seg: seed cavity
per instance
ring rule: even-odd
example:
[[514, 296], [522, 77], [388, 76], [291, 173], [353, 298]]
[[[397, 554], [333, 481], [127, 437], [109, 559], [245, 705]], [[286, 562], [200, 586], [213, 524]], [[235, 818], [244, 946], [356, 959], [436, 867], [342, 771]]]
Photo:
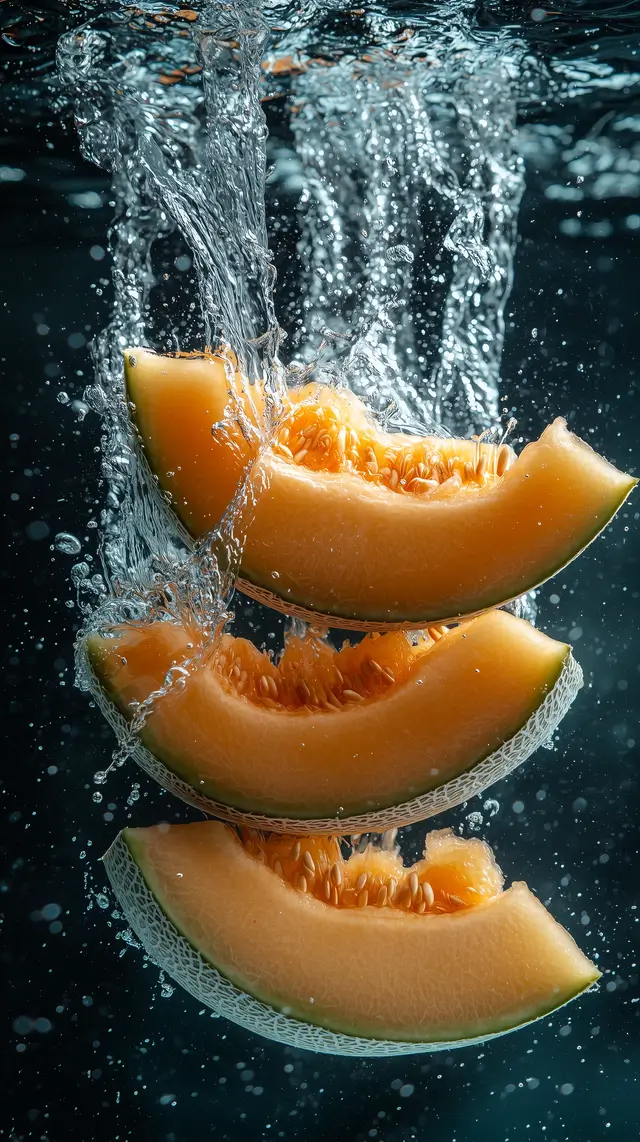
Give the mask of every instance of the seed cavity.
[[447, 632], [447, 628], [432, 626], [427, 629], [427, 637], [410, 638], [402, 632], [368, 635], [355, 646], [346, 641], [336, 650], [324, 633], [311, 630], [301, 635], [288, 635], [279, 658], [260, 650], [247, 640], [226, 633], [221, 637], [217, 651], [207, 664], [225, 690], [242, 702], [251, 703], [272, 710], [307, 710], [331, 717], [354, 706], [374, 701], [394, 687], [401, 685], [420, 669], [421, 660]]
[[[302, 895], [310, 895], [327, 907], [361, 909], [369, 907], [395, 910], [406, 915], [425, 916], [452, 913], [468, 909], [496, 895], [501, 889], [478, 876], [477, 866], [463, 855], [450, 866], [446, 863], [431, 865], [428, 846], [422, 860], [412, 866], [404, 867], [395, 844], [385, 844], [386, 837], [373, 845], [366, 837], [351, 837], [351, 855], [342, 855], [345, 839], [329, 836], [303, 840], [259, 833], [253, 830], [241, 830], [241, 841], [246, 850]], [[477, 845], [481, 842], [458, 842]]]

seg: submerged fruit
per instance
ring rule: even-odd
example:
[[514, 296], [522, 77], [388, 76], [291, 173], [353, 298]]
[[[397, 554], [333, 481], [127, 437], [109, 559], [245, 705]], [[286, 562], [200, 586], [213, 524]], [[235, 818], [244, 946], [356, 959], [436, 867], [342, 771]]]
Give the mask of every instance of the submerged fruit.
[[172, 666], [180, 667], [179, 685], [156, 697], [140, 732], [141, 742], [155, 757], [156, 774], [164, 784], [208, 810], [229, 817], [229, 808], [270, 817], [269, 828], [288, 829], [297, 818], [306, 831], [334, 831], [338, 820], [346, 831], [382, 828], [422, 818], [465, 800], [510, 771], [550, 736], [583, 681], [567, 644], [556, 642], [509, 613], [496, 610], [452, 630], [433, 629], [412, 640], [402, 632], [367, 636], [357, 645], [336, 651], [320, 637], [290, 638], [278, 664], [247, 641], [226, 635], [209, 652], [195, 650], [195, 634], [169, 621], [116, 627], [107, 638], [93, 633], [86, 642], [90, 665], [107, 695], [127, 718], [152, 693], [160, 691]]
[[126, 385], [147, 459], [180, 518], [193, 535], [201, 535], [219, 521], [246, 467], [260, 495], [248, 522], [238, 584], [249, 594], [288, 613], [316, 614], [353, 629], [420, 626], [469, 615], [503, 603], [535, 587], [570, 561], [603, 529], [637, 482], [611, 466], [557, 420], [517, 458], [505, 444], [500, 447], [478, 441], [382, 433], [354, 394], [314, 383], [288, 392], [272, 441], [258, 452], [263, 396], [260, 386], [243, 385], [226, 357], [166, 358], [138, 349], [125, 352]]
[[447, 832], [430, 836], [423, 861], [407, 869], [396, 854], [368, 848], [344, 861], [337, 839], [266, 838], [250, 833], [242, 842], [230, 828], [214, 821], [190, 825], [124, 830], [105, 857], [106, 869], [127, 919], [154, 960], [201, 1001], [243, 1026], [293, 1045], [337, 1053], [388, 1054], [425, 1050], [484, 1039], [536, 1019], [578, 995], [598, 978], [599, 972], [523, 883], [502, 892], [502, 875], [482, 841], [464, 841]]

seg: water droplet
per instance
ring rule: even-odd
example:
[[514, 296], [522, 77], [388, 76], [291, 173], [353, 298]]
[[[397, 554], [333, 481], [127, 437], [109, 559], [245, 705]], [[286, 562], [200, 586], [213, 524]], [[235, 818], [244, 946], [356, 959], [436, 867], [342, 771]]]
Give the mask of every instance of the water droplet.
[[43, 920], [50, 921], [56, 920], [60, 916], [62, 909], [58, 903], [53, 902], [45, 905], [41, 910], [41, 916]]
[[49, 535], [50, 529], [46, 522], [40, 520], [36, 520], [28, 524], [25, 530], [28, 537], [30, 539], [38, 541], [44, 539]]
[[55, 548], [63, 554], [76, 555], [80, 553], [81, 549], [81, 544], [77, 537], [68, 532], [60, 532], [55, 537], [54, 542]]
[[69, 403], [69, 396], [67, 392], [60, 390], [57, 395], [57, 401], [61, 404], [65, 405]]
[[393, 263], [412, 263], [414, 260], [414, 253], [405, 244], [400, 244], [388, 248], [387, 253], [387, 259]]
[[127, 805], [131, 806], [132, 805], [137, 802], [140, 796], [140, 786], [138, 783], [134, 783], [132, 787], [131, 791], [127, 799]]
[[71, 578], [76, 584], [89, 577], [90, 571], [89, 565], [85, 562], [81, 562], [74, 565], [71, 570]]
[[160, 998], [170, 998], [174, 993], [175, 989], [173, 985], [163, 977], [160, 981], [161, 986], [160, 991]]
[[89, 411], [89, 406], [84, 401], [78, 400], [71, 401], [71, 407], [76, 414], [78, 420], [83, 421]]
[[103, 799], [103, 796], [101, 792], [97, 791], [95, 791], [92, 796], [92, 800], [96, 803], [101, 803]]
[[107, 779], [107, 771], [99, 771], [94, 774], [94, 782], [100, 785], [105, 784]]
[[498, 813], [500, 806], [498, 801], [494, 799], [488, 799], [483, 803], [483, 808], [489, 813], [491, 817], [495, 816]]

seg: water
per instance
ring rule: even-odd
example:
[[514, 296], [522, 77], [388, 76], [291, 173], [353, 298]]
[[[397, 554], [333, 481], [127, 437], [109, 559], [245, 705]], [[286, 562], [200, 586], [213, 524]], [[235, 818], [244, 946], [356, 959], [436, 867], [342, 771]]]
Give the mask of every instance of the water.
[[[631, 253], [640, 231], [640, 184], [637, 17], [630, 7], [569, 5], [561, 13], [487, 4], [477, 15], [459, 5], [374, 7], [361, 16], [319, 5], [267, 7], [260, 15], [209, 6], [203, 22], [241, 43], [237, 53], [199, 42], [201, 22], [106, 9], [20, 11], [9, 30], [15, 122], [62, 117], [74, 89], [84, 153], [109, 174], [78, 165], [75, 176], [42, 162], [59, 200], [46, 223], [71, 213], [111, 312], [106, 332], [94, 340], [95, 381], [83, 350], [104, 297], [90, 296], [90, 332], [68, 311], [85, 307], [69, 283], [57, 318], [39, 314], [56, 356], [38, 361], [37, 374], [60, 399], [39, 439], [58, 456], [56, 496], [69, 472], [68, 503], [42, 510], [62, 601], [77, 605], [62, 612], [61, 632], [78, 613], [90, 627], [112, 617], [186, 606], [201, 622], [204, 646], [229, 608], [242, 609], [229, 587], [243, 532], [229, 519], [230, 565], [211, 578], [210, 547], [191, 552], [159, 502], [131, 444], [120, 382], [120, 349], [140, 340], [165, 350], [230, 341], [250, 374], [265, 370], [276, 403], [281, 384], [316, 362], [326, 377], [344, 379], [393, 425], [468, 433], [517, 416], [516, 437], [531, 438], [554, 412], [571, 412], [580, 431], [625, 467], [633, 446], [635, 313]], [[31, 1089], [16, 1119], [16, 1136], [97, 1137], [187, 1138], [221, 1115], [220, 1136], [324, 1139], [328, 1114], [345, 1138], [524, 1139], [537, 1130], [558, 1139], [634, 1138], [638, 1126], [628, 1078], [638, 1066], [634, 1040], [634, 834], [637, 671], [632, 637], [634, 576], [633, 509], [614, 534], [544, 591], [540, 621], [558, 638], [580, 629], [577, 648], [593, 687], [562, 731], [560, 747], [451, 819], [489, 838], [510, 876], [525, 876], [608, 972], [600, 994], [563, 1017], [475, 1054], [438, 1061], [349, 1067], [275, 1050], [201, 1014], [186, 997], [157, 1003], [171, 988], [132, 951], [114, 968], [113, 931], [104, 931], [103, 879], [97, 874], [98, 919], [88, 933], [82, 891], [29, 888], [29, 864], [36, 852], [47, 875], [68, 886], [89, 833], [98, 852], [122, 824], [181, 818], [184, 812], [126, 768], [109, 776], [94, 807], [92, 774], [107, 767], [112, 744], [72, 692], [67, 636], [66, 665], [47, 644], [50, 581], [25, 574], [35, 650], [22, 650], [28, 716], [33, 721], [32, 683], [45, 657], [58, 686], [43, 708], [45, 768], [36, 762], [19, 801], [26, 844], [17, 843], [12, 885], [63, 905], [55, 933], [36, 921], [21, 982], [26, 1022], [14, 1032]], [[20, 509], [43, 458], [28, 442], [32, 413], [20, 408]], [[32, 184], [29, 163], [10, 151], [0, 176], [15, 196]], [[282, 633], [279, 622], [241, 605], [254, 639]], [[60, 1077], [57, 1044], [68, 1052], [80, 1026], [84, 1046]], [[176, 83], [157, 83], [157, 73], [202, 66]], [[60, 1089], [87, 1107], [80, 1130]], [[52, 983], [38, 969], [43, 938], [48, 942]], [[52, 43], [67, 24], [59, 49], [60, 81], [53, 79]], [[39, 549], [33, 514], [24, 519], [27, 543]], [[50, 868], [49, 828], [63, 857]], [[169, 576], [178, 580], [177, 601], [161, 591]], [[45, 303], [24, 299], [29, 320]], [[115, 214], [108, 254], [104, 228]], [[44, 109], [53, 87], [58, 109]], [[402, 842], [419, 844], [416, 828]]]
[[[338, 37], [322, 67], [308, 54], [315, 23], [274, 32], [268, 26], [283, 15], [277, 7], [264, 18], [251, 8], [207, 5], [200, 19], [157, 17], [156, 27], [141, 14], [132, 22], [117, 10], [70, 31], [59, 41], [58, 67], [63, 87], [73, 93], [83, 151], [91, 161], [111, 172], [117, 212], [111, 238], [115, 294], [112, 321], [93, 347], [98, 379], [86, 398], [106, 423], [103, 468], [109, 487], [103, 518], [103, 579], [118, 598], [136, 606], [141, 592], [177, 576], [181, 605], [215, 630], [239, 560], [247, 513], [235, 513], [222, 526], [230, 565], [211, 589], [211, 554], [205, 544], [185, 566], [178, 539], [134, 446], [122, 389], [121, 354], [125, 346], [155, 341], [161, 349], [230, 343], [246, 376], [263, 375], [276, 409], [279, 387], [306, 367], [351, 385], [393, 426], [468, 433], [489, 428], [499, 417], [499, 365], [504, 329], [503, 309], [511, 284], [517, 208], [523, 185], [523, 163], [515, 148], [515, 81], [524, 46], [507, 32], [486, 44], [473, 38], [464, 11], [451, 5], [446, 20], [407, 36], [401, 22], [371, 20], [359, 52], [344, 54]], [[288, 362], [280, 354], [287, 333], [278, 322], [274, 298], [275, 270], [268, 247], [264, 192], [268, 134], [261, 99], [287, 101], [290, 146], [276, 148], [269, 183], [301, 184], [297, 295], [301, 313]], [[177, 232], [188, 248], [199, 305], [166, 293], [151, 266], [156, 248]], [[83, 582], [86, 610], [102, 582]], [[156, 61], [159, 35], [164, 53], [160, 69]], [[372, 37], [373, 55], [363, 51]]]
[[[117, 215], [111, 234], [114, 292], [113, 319], [92, 347], [97, 380], [84, 396], [104, 422], [103, 469], [109, 488], [102, 516], [101, 576], [90, 576], [85, 563], [72, 571], [90, 630], [119, 618], [167, 611], [195, 622], [204, 634], [190, 662], [201, 661], [227, 612], [251, 507], [243, 489], [218, 529], [185, 555], [180, 530], [172, 523], [135, 445], [122, 383], [122, 350], [155, 339], [160, 348], [189, 349], [202, 345], [232, 345], [244, 376], [264, 378], [268, 400], [264, 442], [284, 385], [310, 369], [325, 379], [350, 385], [391, 427], [462, 434], [489, 429], [499, 418], [499, 366], [504, 333], [504, 305], [511, 288], [518, 202], [523, 188], [523, 164], [515, 146], [515, 80], [525, 50], [508, 32], [484, 43], [473, 36], [467, 15], [455, 4], [434, 24], [409, 35], [401, 22], [372, 20], [356, 51], [345, 52], [338, 36], [320, 61], [309, 55], [315, 24], [270, 31], [282, 12], [209, 4], [198, 19], [160, 16], [155, 26], [141, 13], [131, 22], [120, 9], [89, 21], [60, 38], [57, 67], [63, 89], [73, 93], [81, 144], [87, 159], [111, 172]], [[269, 251], [265, 199], [268, 131], [262, 101], [286, 100], [289, 147], [277, 147], [268, 177], [274, 187], [297, 178], [300, 190], [297, 293], [302, 317], [287, 353], [287, 332], [278, 322], [274, 293], [276, 271]], [[151, 267], [157, 246], [177, 234], [187, 247], [200, 305], [165, 290]], [[157, 697], [185, 679], [178, 671], [144, 703], [122, 738], [115, 762], [126, 760]], [[80, 659], [80, 683], [90, 686]], [[248, 421], [242, 428], [249, 438], [256, 430]], [[158, 67], [158, 35], [164, 52]]]
[[[270, 396], [264, 439], [284, 385], [311, 369], [323, 379], [350, 385], [391, 428], [464, 434], [485, 431], [509, 413], [499, 394], [505, 306], [511, 291], [519, 204], [524, 188], [523, 151], [549, 148], [557, 134], [538, 125], [516, 138], [517, 107], [548, 92], [577, 96], [581, 86], [620, 87], [620, 73], [567, 65], [544, 69], [512, 26], [483, 35], [463, 5], [454, 0], [408, 28], [405, 16], [362, 12], [350, 35], [321, 7], [293, 13], [276, 4], [261, 12], [246, 5], [206, 5], [199, 15], [109, 10], [66, 33], [58, 43], [58, 72], [64, 89], [73, 94], [83, 153], [111, 173], [117, 217], [111, 235], [115, 295], [111, 322], [93, 347], [98, 382], [84, 395], [106, 424], [103, 467], [109, 488], [103, 513], [102, 578], [73, 568], [85, 611], [110, 587], [98, 623], [121, 615], [124, 599], [139, 615], [141, 597], [151, 589], [153, 605], [189, 613], [210, 636], [224, 621], [249, 516], [242, 492], [218, 531], [185, 561], [180, 542], [134, 445], [121, 380], [121, 352], [127, 345], [153, 342], [165, 349], [231, 344], [246, 377], [263, 376]], [[276, 269], [269, 249], [264, 180], [273, 194], [298, 193], [294, 329], [285, 330], [275, 302]], [[589, 139], [574, 143], [566, 165], [580, 187], [548, 186], [547, 195], [585, 196], [587, 174], [612, 166], [593, 140], [608, 122], [618, 128], [615, 112], [606, 112]], [[177, 234], [190, 252], [173, 260], [191, 270], [189, 301], [165, 290], [152, 264], [157, 248]], [[617, 175], [594, 181], [594, 196], [621, 186]], [[280, 104], [270, 135], [263, 108]], [[175, 598], [168, 605], [163, 583], [176, 580]], [[534, 618], [531, 599], [517, 609]], [[627, 115], [620, 129], [638, 127]], [[228, 551], [221, 567], [213, 552]]]

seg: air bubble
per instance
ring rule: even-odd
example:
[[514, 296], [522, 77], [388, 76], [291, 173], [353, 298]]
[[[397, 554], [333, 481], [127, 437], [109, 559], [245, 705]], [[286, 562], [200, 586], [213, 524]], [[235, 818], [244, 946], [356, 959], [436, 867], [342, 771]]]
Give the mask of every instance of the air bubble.
[[81, 562], [74, 565], [71, 570], [71, 577], [73, 582], [77, 584], [89, 577], [90, 571], [89, 564], [85, 562]]
[[412, 263], [414, 260], [414, 255], [407, 245], [399, 244], [389, 248], [387, 252], [387, 257], [390, 262], [395, 263]]
[[80, 553], [81, 549], [81, 543], [77, 537], [70, 533], [64, 532], [59, 532], [54, 539], [54, 547], [61, 553], [69, 555], [76, 555]]
[[83, 421], [89, 411], [89, 406], [84, 401], [78, 400], [73, 400], [71, 403], [71, 408], [75, 413], [79, 421]]
[[140, 794], [140, 787], [139, 783], [134, 783], [127, 799], [127, 805], [130, 806], [134, 804], [139, 800]]
[[174, 985], [165, 978], [163, 973], [161, 973], [160, 982], [160, 997], [164, 999], [170, 998], [174, 993], [175, 989]]

